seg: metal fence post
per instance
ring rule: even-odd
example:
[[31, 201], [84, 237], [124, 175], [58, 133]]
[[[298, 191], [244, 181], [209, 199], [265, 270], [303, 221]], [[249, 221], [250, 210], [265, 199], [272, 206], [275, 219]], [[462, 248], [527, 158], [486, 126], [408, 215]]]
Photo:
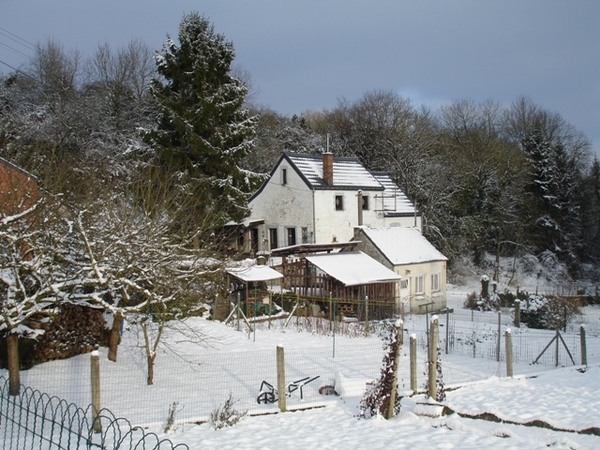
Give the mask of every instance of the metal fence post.
[[581, 357], [581, 364], [583, 365], [587, 365], [587, 357], [586, 338], [585, 327], [582, 323], [582, 325], [580, 325], [580, 335]]

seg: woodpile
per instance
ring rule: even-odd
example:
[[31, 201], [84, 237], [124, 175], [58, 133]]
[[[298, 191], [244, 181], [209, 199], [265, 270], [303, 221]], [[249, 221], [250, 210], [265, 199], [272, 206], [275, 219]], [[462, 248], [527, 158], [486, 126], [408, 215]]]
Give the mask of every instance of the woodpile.
[[[32, 329], [43, 331], [35, 338], [19, 337], [19, 353], [20, 365], [22, 369], [27, 369], [37, 364], [53, 360], [69, 358], [81, 354], [89, 353], [101, 346], [108, 346], [110, 330], [107, 325], [103, 310], [66, 303], [61, 305], [55, 314], [49, 317], [42, 317], [32, 318], [27, 325]], [[0, 343], [0, 367], [6, 368], [6, 348], [5, 339], [1, 338]]]

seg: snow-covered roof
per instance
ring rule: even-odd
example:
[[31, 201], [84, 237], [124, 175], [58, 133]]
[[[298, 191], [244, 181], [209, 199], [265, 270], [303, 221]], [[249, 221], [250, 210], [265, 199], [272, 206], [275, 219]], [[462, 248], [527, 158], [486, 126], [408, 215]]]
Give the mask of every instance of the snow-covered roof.
[[440, 252], [415, 228], [396, 227], [384, 228], [374, 228], [362, 227], [361, 231], [379, 250], [393, 265], [411, 264], [435, 261], [445, 261], [448, 259]]
[[382, 186], [372, 174], [361, 164], [357, 158], [343, 157], [335, 157], [333, 161], [333, 185], [329, 187], [323, 178], [323, 165], [322, 156], [318, 156], [303, 154], [286, 153], [285, 155], [290, 162], [294, 164], [312, 188], [321, 188], [325, 187], [362, 189], [367, 190], [382, 190]]
[[230, 268], [226, 269], [227, 273], [245, 282], [264, 281], [273, 280], [283, 278], [283, 275], [270, 267], [265, 265], [253, 265], [248, 267]]
[[360, 252], [350, 253], [342, 253], [305, 256], [307, 260], [329, 275], [343, 283], [346, 286], [350, 286], [398, 281], [402, 278], [394, 272], [364, 253]]
[[389, 215], [387, 214], [393, 215], [393, 213], [408, 214], [415, 214], [415, 207], [405, 194], [393, 181], [389, 174], [381, 172], [372, 172], [372, 174], [377, 181], [384, 187], [383, 198], [384, 198], [383, 202], [384, 214]]

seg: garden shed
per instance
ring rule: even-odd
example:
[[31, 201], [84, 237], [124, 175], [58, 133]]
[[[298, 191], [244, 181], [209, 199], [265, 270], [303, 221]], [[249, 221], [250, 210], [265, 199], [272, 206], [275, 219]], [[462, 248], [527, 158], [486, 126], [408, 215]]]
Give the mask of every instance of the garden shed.
[[225, 269], [227, 274], [230, 297], [229, 307], [239, 305], [247, 316], [260, 315], [270, 310], [271, 301], [270, 292], [268, 288], [269, 283], [279, 282], [283, 277], [281, 273], [266, 265], [253, 264], [245, 266]]

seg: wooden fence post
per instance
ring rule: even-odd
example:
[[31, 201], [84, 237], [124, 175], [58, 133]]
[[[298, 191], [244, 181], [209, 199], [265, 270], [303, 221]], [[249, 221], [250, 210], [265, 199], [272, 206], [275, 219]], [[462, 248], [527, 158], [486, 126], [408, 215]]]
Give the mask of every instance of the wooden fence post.
[[102, 432], [102, 427], [99, 415], [101, 408], [100, 381], [100, 361], [99, 352], [96, 350], [91, 353], [91, 382], [92, 402], [91, 407], [93, 430], [96, 434]]
[[512, 334], [510, 329], [506, 329], [505, 334], [505, 341], [506, 363], [507, 377], [513, 377], [513, 357], [512, 338]]
[[400, 319], [396, 321], [395, 326], [396, 337], [398, 344], [392, 366], [393, 380], [391, 388], [390, 396], [390, 400], [387, 409], [385, 418], [388, 419], [393, 418], [395, 406], [397, 399], [398, 375], [399, 358], [400, 358], [403, 336], [403, 321]]
[[417, 393], [418, 388], [417, 387], [417, 339], [415, 334], [411, 334], [409, 339], [410, 345], [410, 387], [413, 392], [413, 395]]
[[278, 344], [276, 353], [277, 357], [277, 381], [278, 401], [278, 405], [281, 412], [286, 412], [286, 400], [285, 377], [285, 366], [284, 351], [284, 347]]
[[437, 361], [439, 326], [437, 314], [431, 318], [431, 323], [429, 337], [429, 346], [428, 377], [428, 396], [436, 400], [437, 394]]
[[585, 327], [582, 323], [582, 325], [580, 325], [580, 335], [581, 357], [581, 364], [587, 366], [587, 357], [586, 340]]

